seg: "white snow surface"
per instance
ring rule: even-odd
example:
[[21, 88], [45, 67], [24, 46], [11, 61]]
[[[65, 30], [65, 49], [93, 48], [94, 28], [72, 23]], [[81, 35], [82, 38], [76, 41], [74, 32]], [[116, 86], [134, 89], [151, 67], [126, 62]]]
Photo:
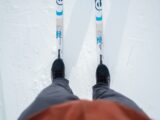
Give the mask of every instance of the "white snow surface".
[[[40, 91], [51, 83], [50, 72], [52, 62], [56, 59], [57, 55], [56, 38], [55, 34], [56, 18], [55, 13], [56, 7], [55, 0], [0, 0], [0, 120], [16, 120], [20, 114], [35, 98]], [[104, 18], [104, 47], [103, 51], [104, 55], [104, 63], [109, 67], [111, 75], [111, 88], [120, 92], [132, 99], [153, 119], [160, 120], [160, 75], [159, 73], [160, 65], [160, 1], [159, 0], [104, 0], [103, 8]], [[92, 87], [95, 83], [95, 73], [99, 60], [95, 37], [95, 17], [94, 0], [64, 0], [64, 28], [63, 57], [66, 67], [66, 77], [70, 82], [70, 86], [76, 95], [83, 99], [92, 99]]]

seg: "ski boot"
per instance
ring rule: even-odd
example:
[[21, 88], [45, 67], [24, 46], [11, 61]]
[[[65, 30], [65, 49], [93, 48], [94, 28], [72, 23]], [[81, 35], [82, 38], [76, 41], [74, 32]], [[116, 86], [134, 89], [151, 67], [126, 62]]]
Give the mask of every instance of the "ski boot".
[[108, 69], [106, 65], [102, 64], [99, 64], [96, 71], [96, 79], [97, 83], [104, 83], [108, 85], [106, 86], [110, 86], [110, 74]]
[[56, 59], [52, 65], [51, 71], [52, 73], [51, 72], [52, 76], [52, 79], [60, 78], [64, 78], [65, 76], [65, 67], [64, 63], [62, 59], [58, 58], [59, 59]]

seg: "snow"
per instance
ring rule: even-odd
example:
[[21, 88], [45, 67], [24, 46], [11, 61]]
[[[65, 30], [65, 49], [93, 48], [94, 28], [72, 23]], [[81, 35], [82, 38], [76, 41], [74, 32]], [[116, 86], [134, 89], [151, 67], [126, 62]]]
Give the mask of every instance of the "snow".
[[[20, 114], [34, 99], [41, 90], [51, 83], [50, 74], [50, 69], [53, 62], [57, 56], [57, 52], [55, 36], [55, 0], [0, 0], [0, 81], [0, 120], [16, 120]], [[160, 84], [159, 80], [160, 56], [159, 52], [160, 50], [160, 37], [159, 33], [160, 27], [160, 0], [123, 0], [119, 1], [115, 0], [106, 0], [103, 5], [104, 9], [104, 38], [105, 38], [103, 51], [104, 55], [104, 62], [109, 67], [111, 74], [111, 87], [132, 99], [152, 118], [156, 120], [160, 119], [159, 113], [160, 109], [159, 103], [160, 99]], [[66, 76], [70, 81], [70, 85], [76, 95], [83, 99], [92, 99], [92, 87], [95, 83], [95, 71], [98, 63], [97, 48], [95, 40], [95, 28], [94, 3], [89, 0], [65, 0], [64, 13], [65, 22], [64, 31], [64, 37], [63, 56], [66, 67]]]

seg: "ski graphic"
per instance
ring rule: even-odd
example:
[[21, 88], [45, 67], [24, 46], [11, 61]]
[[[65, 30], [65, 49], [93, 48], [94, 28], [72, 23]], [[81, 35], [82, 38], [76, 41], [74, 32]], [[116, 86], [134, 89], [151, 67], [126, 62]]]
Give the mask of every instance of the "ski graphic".
[[63, 0], [56, 0], [56, 36], [57, 42], [58, 54], [58, 58], [60, 58], [62, 53], [62, 49], [63, 35]]
[[103, 38], [103, 23], [102, 8], [102, 0], [95, 0], [95, 11], [96, 25], [96, 37], [97, 43], [99, 50], [100, 60], [100, 64], [102, 64], [102, 61], [103, 57], [102, 52]]

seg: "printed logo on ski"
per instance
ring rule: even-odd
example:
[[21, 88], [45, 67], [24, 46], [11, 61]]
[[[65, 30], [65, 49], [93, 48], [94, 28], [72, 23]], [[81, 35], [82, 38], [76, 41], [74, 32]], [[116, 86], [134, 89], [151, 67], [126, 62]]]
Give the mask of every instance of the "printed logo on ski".
[[101, 11], [102, 9], [102, 0], [95, 0], [95, 6], [98, 11]]
[[56, 3], [59, 5], [63, 5], [63, 0], [56, 0]]

